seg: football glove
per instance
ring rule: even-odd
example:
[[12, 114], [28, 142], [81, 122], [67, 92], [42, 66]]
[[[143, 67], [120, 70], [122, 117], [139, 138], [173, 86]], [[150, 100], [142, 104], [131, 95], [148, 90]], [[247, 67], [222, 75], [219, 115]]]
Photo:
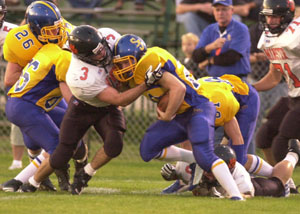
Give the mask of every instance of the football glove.
[[165, 163], [161, 169], [161, 174], [164, 179], [168, 181], [174, 180], [178, 179], [176, 172], [176, 171], [175, 167], [171, 164], [170, 163], [166, 163], [166, 165]]
[[145, 77], [145, 85], [146, 83], [147, 87], [149, 87], [156, 84], [158, 80], [159, 81], [162, 78], [163, 74], [161, 68], [161, 63], [159, 63], [157, 67], [156, 67], [153, 72], [152, 70], [152, 66], [150, 66], [146, 72]]

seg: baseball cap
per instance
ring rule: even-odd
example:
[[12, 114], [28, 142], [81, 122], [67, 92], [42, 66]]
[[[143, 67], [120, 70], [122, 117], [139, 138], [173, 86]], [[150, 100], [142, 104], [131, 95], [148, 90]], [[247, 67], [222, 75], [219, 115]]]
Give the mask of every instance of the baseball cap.
[[212, 3], [213, 6], [219, 4], [226, 6], [231, 6], [232, 4], [232, 0], [213, 0], [213, 5]]

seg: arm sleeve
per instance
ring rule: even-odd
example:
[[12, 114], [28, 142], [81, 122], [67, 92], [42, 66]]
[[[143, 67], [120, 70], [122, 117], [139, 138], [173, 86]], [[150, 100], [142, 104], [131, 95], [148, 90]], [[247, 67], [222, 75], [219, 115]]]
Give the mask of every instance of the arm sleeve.
[[214, 56], [214, 65], [225, 66], [229, 66], [234, 64], [241, 59], [242, 55], [238, 52], [234, 50], [231, 49], [217, 56]]
[[209, 54], [207, 53], [206, 52], [204, 48], [205, 47], [200, 47], [202, 48], [195, 49], [192, 54], [192, 58], [195, 63], [199, 63], [205, 60], [209, 57]]

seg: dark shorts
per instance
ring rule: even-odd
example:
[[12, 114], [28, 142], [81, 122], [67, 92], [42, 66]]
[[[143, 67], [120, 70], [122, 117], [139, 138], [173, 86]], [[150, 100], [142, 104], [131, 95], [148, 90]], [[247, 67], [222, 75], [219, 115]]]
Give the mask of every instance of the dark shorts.
[[252, 178], [251, 180], [254, 186], [255, 190], [255, 196], [263, 196], [280, 197], [284, 196], [285, 192], [285, 191], [284, 187], [282, 183], [279, 179], [275, 177], [267, 178], [255, 177], [257, 178]]
[[95, 107], [88, 104], [73, 97], [72, 97], [69, 103], [69, 105], [61, 125], [59, 137], [59, 144], [50, 159], [50, 163], [53, 168], [58, 168], [62, 165], [68, 163], [77, 147], [77, 145], [91, 126], [95, 128], [96, 132], [100, 135], [104, 143], [104, 150], [107, 155], [113, 158], [117, 156], [121, 153], [123, 146], [123, 138], [126, 128], [124, 115], [121, 109], [115, 106], [99, 107]]

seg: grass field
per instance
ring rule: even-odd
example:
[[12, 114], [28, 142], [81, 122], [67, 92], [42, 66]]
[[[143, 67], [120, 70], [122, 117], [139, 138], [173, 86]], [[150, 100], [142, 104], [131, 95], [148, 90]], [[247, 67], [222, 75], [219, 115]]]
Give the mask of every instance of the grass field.
[[[26, 193], [8, 193], [0, 192], [0, 214], [7, 214], [47, 213], [66, 214], [87, 214], [91, 213], [108, 214], [130, 213], [137, 214], [169, 214], [184, 213], [188, 214], [199, 213], [212, 214], [227, 213], [246, 214], [271, 213], [286, 214], [299, 213], [299, 209], [300, 195], [293, 195], [288, 198], [266, 198], [258, 197], [242, 202], [231, 201], [227, 199], [220, 199], [204, 197], [195, 197], [189, 192], [179, 195], [160, 195], [160, 191], [171, 183], [163, 180], [160, 175], [160, 169], [163, 162], [156, 161], [145, 163], [141, 161], [128, 161], [114, 160], [98, 172], [89, 183], [89, 185], [80, 196], [73, 196], [68, 193], [58, 191], [53, 193], [46, 192]], [[7, 168], [10, 163], [10, 156], [1, 154], [0, 157], [0, 184], [14, 177], [18, 171], [8, 171]], [[300, 168], [297, 168], [293, 177], [298, 185], [300, 182]], [[51, 179], [57, 187], [57, 179], [52, 174]], [[28, 163], [25, 158], [23, 163]]]

